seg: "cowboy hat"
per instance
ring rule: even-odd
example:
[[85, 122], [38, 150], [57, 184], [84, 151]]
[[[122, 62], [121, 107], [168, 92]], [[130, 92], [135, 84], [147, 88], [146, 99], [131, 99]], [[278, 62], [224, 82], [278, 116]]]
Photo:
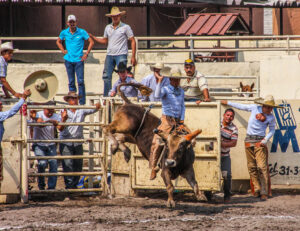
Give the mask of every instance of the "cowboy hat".
[[264, 98], [259, 98], [254, 100], [254, 103], [267, 106], [278, 108], [283, 108], [283, 107], [276, 104], [275, 103], [274, 97], [272, 95], [268, 95]]
[[111, 12], [110, 13], [105, 15], [105, 16], [110, 17], [119, 15], [123, 16], [122, 15], [126, 14], [126, 11], [120, 11], [119, 8], [114, 6], [114, 7], [111, 8]]
[[153, 65], [150, 65], [150, 70], [153, 71], [155, 70], [153, 69], [158, 69], [160, 70], [160, 74], [164, 76], [169, 74], [169, 73], [171, 69], [170, 67], [163, 66], [165, 65], [162, 63], [157, 63]]
[[132, 66], [127, 67], [125, 63], [124, 62], [120, 62], [117, 67], [118, 68], [113, 70], [117, 73], [121, 71], [121, 72], [127, 70], [127, 72], [131, 72], [132, 68]]
[[69, 92], [68, 93], [68, 94], [62, 98], [67, 102], [68, 102], [68, 99], [71, 98], [78, 98], [78, 99], [82, 97], [77, 94], [75, 93], [77, 92], [71, 91]]
[[58, 87], [58, 81], [56, 76], [51, 72], [43, 70], [39, 71], [37, 71], [29, 75], [26, 79], [24, 83], [24, 89], [29, 89], [31, 90], [31, 94], [30, 99], [35, 102], [40, 103], [45, 103], [52, 99], [56, 94]]
[[15, 48], [14, 50], [12, 42], [6, 42], [2, 44], [1, 44], [0, 48], [0, 52], [7, 50], [10, 50], [15, 51]]

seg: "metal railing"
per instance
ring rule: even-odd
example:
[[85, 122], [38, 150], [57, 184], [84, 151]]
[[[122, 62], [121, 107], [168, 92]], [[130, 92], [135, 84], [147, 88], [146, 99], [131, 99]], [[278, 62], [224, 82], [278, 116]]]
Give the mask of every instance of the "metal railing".
[[[23, 202], [28, 202], [28, 195], [33, 194], [58, 193], [81, 192], [99, 192], [101, 191], [106, 195], [110, 190], [107, 183], [107, 149], [106, 140], [103, 135], [100, 134], [100, 129], [97, 135], [95, 130], [93, 127], [102, 125], [106, 123], [107, 113], [104, 105], [98, 112], [98, 118], [99, 122], [95, 122], [93, 114], [89, 116], [89, 122], [69, 123], [58, 122], [59, 125], [70, 126], [90, 126], [88, 138], [78, 139], [53, 139], [49, 140], [31, 139], [27, 139], [29, 133], [28, 128], [32, 126], [53, 126], [53, 123], [27, 123], [27, 115], [22, 115], [22, 138], [14, 141], [25, 142], [26, 146], [23, 150], [21, 162], [22, 167], [21, 188], [21, 198]], [[88, 188], [82, 189], [66, 189], [44, 190], [27, 190], [28, 186], [28, 177], [39, 177], [41, 176], [47, 177], [52, 176], [88, 176]], [[55, 159], [59, 160], [70, 159], [88, 159], [88, 171], [74, 172], [41, 173], [28, 173], [29, 163], [28, 161], [38, 160], [48, 160], [51, 159]], [[42, 156], [33, 156], [30, 151], [29, 144], [31, 143], [88, 143], [89, 148], [88, 151], [88, 155], [80, 155], [74, 156], [70, 155]], [[52, 108], [56, 110], [63, 109], [95, 109], [95, 106], [86, 106], [78, 105], [74, 106], [66, 105], [28, 105], [26, 110]], [[93, 177], [98, 175], [102, 176], [100, 188], [93, 188]], [[94, 160], [99, 160], [101, 168], [94, 169]], [[99, 145], [96, 152], [99, 154], [94, 154], [95, 144], [98, 143]], [[94, 100], [90, 100], [90, 104], [94, 104]]]

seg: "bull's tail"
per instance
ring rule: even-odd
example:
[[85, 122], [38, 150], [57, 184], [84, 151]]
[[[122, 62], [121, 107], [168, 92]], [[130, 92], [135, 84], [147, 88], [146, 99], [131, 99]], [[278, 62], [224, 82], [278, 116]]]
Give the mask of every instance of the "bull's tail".
[[126, 104], [131, 104], [131, 102], [120, 89], [123, 86], [132, 86], [138, 89], [142, 95], [148, 96], [152, 93], [152, 89], [145, 86], [141, 84], [137, 83], [123, 83], [118, 86], [117, 91], [121, 98], [124, 100], [125, 104], [128, 103]]

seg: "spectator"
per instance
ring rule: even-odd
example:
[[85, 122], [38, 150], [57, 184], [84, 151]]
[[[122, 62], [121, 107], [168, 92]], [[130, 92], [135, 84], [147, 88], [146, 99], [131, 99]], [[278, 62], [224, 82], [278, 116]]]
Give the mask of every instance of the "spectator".
[[[40, 127], [34, 126], [33, 129], [33, 139], [42, 140], [51, 140], [55, 139], [55, 130], [57, 126], [58, 128], [58, 123], [61, 119], [58, 114], [54, 113], [54, 109], [45, 109], [42, 111], [37, 112], [34, 110], [30, 111], [31, 122], [46, 123], [51, 123], [54, 125], [48, 126], [38, 126]], [[38, 143], [34, 143], [32, 147], [35, 154], [35, 156], [57, 156], [56, 147], [56, 143], [46, 143], [40, 142]], [[57, 159], [50, 159], [48, 160], [38, 160], [38, 173], [44, 173], [46, 168], [49, 163], [49, 173], [57, 173]], [[57, 176], [48, 176], [48, 189], [55, 189], [57, 180]], [[40, 190], [45, 190], [45, 177], [41, 176], [38, 179], [38, 186]], [[53, 105], [50, 101], [47, 105]]]
[[119, 65], [120, 62], [127, 64], [128, 48], [128, 40], [130, 40], [132, 52], [131, 63], [134, 67], [136, 64], [136, 60], [135, 56], [136, 52], [136, 44], [133, 32], [130, 26], [122, 22], [121, 21], [121, 16], [125, 14], [125, 11], [120, 11], [119, 8], [114, 6], [111, 10], [111, 14], [106, 14], [107, 17], [111, 17], [112, 23], [106, 26], [103, 38], [97, 38], [91, 34], [89, 35], [97, 42], [103, 44], [108, 44], [107, 51], [107, 55], [105, 60], [105, 64], [102, 78], [104, 82], [104, 96], [108, 96], [109, 91], [112, 87], [112, 74], [115, 67]]
[[163, 76], [164, 74], [170, 70], [170, 68], [166, 67], [165, 68], [163, 63], [156, 63], [155, 65], [151, 65], [150, 68], [152, 72], [153, 70], [153, 74], [151, 74], [142, 79], [141, 84], [152, 89], [152, 92], [150, 96], [141, 96], [143, 102], [144, 101], [159, 101], [161, 100], [160, 96], [159, 98], [155, 97], [155, 90], [157, 86], [160, 79], [161, 79], [161, 87], [167, 86], [171, 83], [170, 82], [169, 78]]
[[20, 100], [9, 110], [4, 112], [2, 111], [3, 109], [2, 103], [0, 100], [0, 185], [1, 187], [1, 182], [3, 179], [3, 157], [1, 143], [4, 133], [5, 129], [4, 128], [3, 122], [7, 119], [15, 115], [19, 110], [24, 103], [27, 97], [31, 94], [30, 90], [25, 90], [22, 95]]
[[[222, 100], [221, 103], [238, 109], [251, 112], [251, 114], [248, 123], [247, 132], [245, 140], [245, 148], [247, 160], [247, 164], [250, 177], [254, 187], [254, 197], [259, 197], [263, 200], [266, 200], [271, 193], [270, 190], [270, 178], [268, 170], [268, 156], [267, 143], [269, 139], [273, 136], [275, 132], [275, 128], [276, 124], [274, 115], [272, 113], [273, 107], [279, 107], [275, 102], [273, 96], [269, 95], [264, 99], [261, 98], [254, 101], [257, 104], [242, 104], [231, 102], [226, 100]], [[266, 136], [266, 130], [269, 126], [269, 132]]]
[[[114, 71], [117, 72], [119, 76], [119, 78], [115, 84], [113, 86], [109, 93], [110, 96], [113, 97], [116, 95], [117, 91], [117, 87], [122, 83], [139, 83], [132, 78], [128, 76], [128, 68], [127, 68], [125, 63], [121, 62], [120, 64], [119, 62], [118, 69]], [[138, 94], [138, 92], [136, 88], [132, 86], [123, 86], [119, 89], [124, 93], [126, 97], [136, 97]]]
[[6, 79], [7, 73], [7, 68], [8, 64], [7, 62], [11, 60], [13, 55], [14, 50], [13, 46], [11, 42], [8, 42], [1, 44], [0, 51], [1, 51], [0, 62], [0, 83], [2, 84], [2, 88], [6, 98], [10, 98], [9, 92], [17, 98], [21, 98], [23, 94], [15, 92], [7, 81]]
[[231, 122], [234, 120], [235, 114], [234, 110], [230, 108], [229, 108], [225, 110], [221, 124], [221, 168], [222, 174], [224, 181], [224, 189], [223, 187], [224, 195], [224, 202], [226, 203], [230, 202], [231, 192], [231, 167], [230, 148], [236, 146], [238, 137], [238, 131], [237, 127]]
[[[61, 31], [56, 43], [58, 47], [64, 55], [66, 69], [68, 77], [69, 83], [69, 91], [77, 91], [75, 83], [75, 74], [76, 72], [79, 95], [81, 96], [80, 103], [83, 106], [86, 102], [86, 98], [84, 78], [84, 62], [87, 58], [94, 44], [94, 42], [89, 36], [87, 32], [83, 29], [77, 27], [77, 18], [73, 15], [69, 15], [67, 20], [68, 28]], [[88, 40], [89, 44], [88, 48], [85, 54], [83, 54], [84, 42], [86, 40]], [[66, 51], [62, 44], [63, 39], [64, 41], [65, 39]]]
[[[83, 148], [82, 143], [72, 143], [67, 141], [67, 139], [83, 139], [83, 126], [66, 126], [60, 128], [61, 132], [60, 133], [60, 139], [66, 140], [66, 142], [60, 144], [60, 151], [61, 155], [68, 155], [66, 156], [75, 155], [83, 155]], [[98, 103], [95, 105], [97, 109], [73, 109], [63, 110], [61, 115], [62, 119], [62, 122], [84, 122], [84, 120], [87, 115], [95, 113], [96, 111], [100, 109], [100, 104]], [[83, 159], [64, 159], [62, 163], [64, 172], [82, 172]], [[76, 189], [80, 176], [66, 176], [64, 177], [66, 189]], [[69, 92], [67, 96], [64, 97], [64, 100], [70, 105], [78, 105], [79, 96], [74, 92]]]
[[185, 101], [196, 101], [198, 105], [201, 101], [207, 102], [211, 101], [209, 94], [207, 81], [205, 77], [200, 72], [196, 71], [194, 61], [190, 59], [186, 59], [184, 65], [184, 69], [186, 73], [186, 75], [191, 78], [184, 79], [182, 85], [181, 85], [185, 92]]

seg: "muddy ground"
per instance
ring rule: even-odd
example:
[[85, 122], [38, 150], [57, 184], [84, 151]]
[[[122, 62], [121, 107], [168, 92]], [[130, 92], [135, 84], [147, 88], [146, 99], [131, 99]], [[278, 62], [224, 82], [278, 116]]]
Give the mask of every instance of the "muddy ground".
[[0, 230], [173, 230], [283, 230], [300, 230], [300, 195], [295, 193], [289, 193], [275, 192], [272, 198], [264, 202], [249, 195], [234, 195], [230, 204], [223, 204], [222, 199], [222, 194], [217, 194], [212, 203], [202, 203], [196, 202], [190, 194], [177, 193], [175, 197], [177, 204], [175, 209], [170, 209], [165, 207], [166, 194], [164, 192], [152, 194], [141, 194], [136, 198], [117, 198], [109, 199], [96, 196], [90, 197], [60, 198], [52, 198], [52, 200], [39, 199], [31, 202], [25, 205], [20, 203], [7, 205], [0, 205]]

